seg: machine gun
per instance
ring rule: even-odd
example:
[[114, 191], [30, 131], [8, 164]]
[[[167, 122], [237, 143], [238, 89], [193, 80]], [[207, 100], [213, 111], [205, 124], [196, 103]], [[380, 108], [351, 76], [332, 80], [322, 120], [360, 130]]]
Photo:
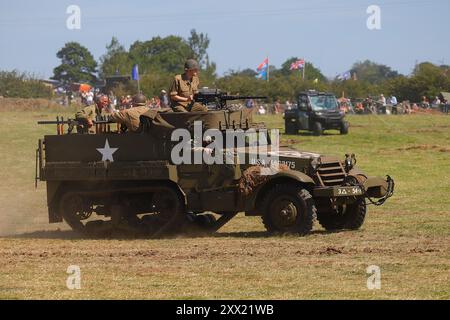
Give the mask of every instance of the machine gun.
[[[66, 120], [62, 117], [57, 116], [55, 120], [48, 120], [38, 121], [37, 124], [42, 125], [52, 124], [56, 124], [57, 128], [57, 134], [59, 135], [64, 134], [64, 125], [67, 123], [68, 127], [67, 134], [73, 133], [72, 132], [75, 127], [84, 126], [86, 125], [86, 122], [80, 119], [70, 119], [70, 118]], [[108, 117], [104, 116], [99, 116], [92, 122], [95, 126], [97, 132], [110, 132], [110, 127], [106, 124], [116, 123]]]
[[211, 105], [215, 106], [214, 109], [225, 109], [226, 107], [227, 101], [237, 100], [256, 99], [268, 99], [264, 96], [251, 96], [229, 95], [221, 91], [220, 89], [210, 89], [204, 88], [199, 90], [199, 92], [194, 95], [193, 103], [197, 102], [207, 106]]

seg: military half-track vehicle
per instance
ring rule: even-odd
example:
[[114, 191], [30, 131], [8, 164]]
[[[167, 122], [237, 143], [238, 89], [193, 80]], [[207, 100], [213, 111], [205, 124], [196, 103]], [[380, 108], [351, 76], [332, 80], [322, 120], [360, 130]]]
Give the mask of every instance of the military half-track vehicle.
[[304, 92], [300, 92], [297, 96], [297, 102], [291, 110], [286, 110], [284, 115], [285, 125], [285, 134], [297, 134], [299, 130], [304, 130], [313, 132], [314, 135], [321, 135], [325, 129], [326, 130], [334, 129], [339, 130], [341, 134], [347, 134], [349, 129], [349, 123], [344, 119], [345, 113], [340, 110], [338, 102], [334, 94], [319, 92], [312, 90]]
[[[307, 152], [296, 151], [286, 147], [274, 148], [273, 138], [262, 123], [252, 123], [244, 110], [222, 110], [192, 113], [162, 113], [150, 111], [140, 117], [140, 133], [123, 133], [115, 129], [115, 124], [99, 121], [96, 134], [64, 133], [63, 124], [57, 124], [57, 134], [45, 136], [39, 140], [36, 152], [36, 180], [46, 181], [49, 223], [66, 222], [75, 230], [87, 234], [108, 234], [116, 229], [152, 237], [157, 237], [180, 233], [194, 225], [196, 230], [216, 231], [241, 211], [247, 216], [261, 216], [266, 229], [270, 232], [306, 235], [311, 231], [316, 217], [326, 230], [357, 229], [364, 223], [368, 203], [380, 205], [393, 194], [394, 181], [390, 178], [369, 177], [355, 166], [355, 155], [346, 155], [344, 159]], [[211, 141], [217, 142], [219, 135], [244, 133], [244, 145], [211, 149]], [[200, 163], [185, 161], [174, 160], [174, 153], [188, 157], [198, 151], [224, 159], [224, 164], [204, 161]], [[265, 146], [272, 157], [268, 162], [260, 161], [256, 149]], [[194, 133], [193, 137], [180, 146], [180, 136], [175, 129], [183, 129], [182, 133]], [[257, 147], [248, 138], [248, 132], [265, 137], [265, 142], [259, 142]], [[195, 135], [199, 123], [205, 135]]]

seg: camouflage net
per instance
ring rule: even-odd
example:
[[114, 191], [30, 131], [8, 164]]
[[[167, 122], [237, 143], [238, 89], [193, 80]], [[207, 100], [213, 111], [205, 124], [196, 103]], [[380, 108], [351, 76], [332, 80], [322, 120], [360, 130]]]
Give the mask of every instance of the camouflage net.
[[247, 196], [251, 194], [256, 188], [263, 184], [268, 180], [270, 176], [277, 173], [281, 171], [285, 171], [290, 170], [288, 166], [284, 164], [279, 164], [278, 169], [276, 166], [266, 167], [256, 166], [252, 166], [248, 168], [243, 172], [241, 177], [239, 181], [239, 191], [241, 195]]

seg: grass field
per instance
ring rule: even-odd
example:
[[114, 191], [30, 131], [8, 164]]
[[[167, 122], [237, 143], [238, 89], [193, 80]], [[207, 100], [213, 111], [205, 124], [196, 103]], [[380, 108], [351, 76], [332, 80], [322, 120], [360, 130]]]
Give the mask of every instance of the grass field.
[[[298, 149], [342, 156], [350, 151], [357, 155], [358, 165], [371, 175], [391, 175], [396, 180], [396, 193], [383, 207], [370, 207], [367, 219], [361, 231], [326, 233], [316, 222], [313, 234], [302, 238], [291, 236], [267, 236], [259, 219], [240, 215], [212, 237], [185, 237], [163, 240], [130, 240], [112, 239], [88, 240], [79, 238], [63, 224], [49, 225], [47, 221], [45, 183], [34, 189], [34, 153], [38, 137], [56, 130], [53, 126], [36, 126], [37, 119], [54, 119], [55, 111], [16, 112], [3, 110], [0, 115], [0, 298], [15, 299], [91, 299], [95, 298], [197, 299], [450, 299], [450, 117], [440, 115], [400, 116], [349, 116], [351, 127], [349, 136], [340, 136], [335, 131], [319, 138], [308, 135], [282, 136], [282, 142]], [[66, 286], [68, 265], [78, 265], [81, 269], [81, 290], [69, 290]], [[366, 268], [375, 264], [381, 269], [381, 290], [368, 290]], [[273, 127], [282, 128], [283, 122], [280, 116], [259, 118]]]

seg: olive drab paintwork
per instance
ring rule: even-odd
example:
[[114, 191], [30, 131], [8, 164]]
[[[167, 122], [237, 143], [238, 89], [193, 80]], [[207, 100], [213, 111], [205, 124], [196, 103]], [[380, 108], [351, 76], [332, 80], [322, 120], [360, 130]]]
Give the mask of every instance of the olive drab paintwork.
[[[252, 216], [262, 216], [264, 225], [270, 232], [288, 232], [304, 235], [310, 232], [315, 215], [326, 229], [359, 228], [366, 214], [366, 202], [381, 204], [393, 194], [393, 179], [369, 178], [354, 165], [354, 155], [341, 159], [308, 152], [302, 152], [285, 147], [271, 149], [270, 142], [268, 147], [271, 154], [277, 155], [278, 170], [269, 175], [261, 175], [261, 169], [269, 164], [251, 162], [255, 153], [252, 147], [226, 149], [226, 154], [236, 160], [231, 164], [174, 164], [170, 154], [177, 141], [171, 141], [171, 132], [180, 127], [192, 132], [195, 122], [200, 121], [203, 130], [216, 129], [223, 133], [227, 130], [252, 130], [265, 133], [266, 127], [262, 124], [252, 123], [243, 110], [225, 110], [191, 113], [158, 112], [151, 110], [141, 115], [138, 133], [130, 132], [122, 133], [110, 130], [94, 134], [69, 134], [47, 135], [39, 141], [37, 153], [37, 178], [46, 182], [50, 223], [65, 220], [73, 229], [85, 233], [108, 229], [133, 230], [153, 237], [182, 232], [189, 226], [194, 225], [204, 231], [216, 231], [239, 212]], [[242, 151], [246, 160], [242, 163], [238, 155]]]

